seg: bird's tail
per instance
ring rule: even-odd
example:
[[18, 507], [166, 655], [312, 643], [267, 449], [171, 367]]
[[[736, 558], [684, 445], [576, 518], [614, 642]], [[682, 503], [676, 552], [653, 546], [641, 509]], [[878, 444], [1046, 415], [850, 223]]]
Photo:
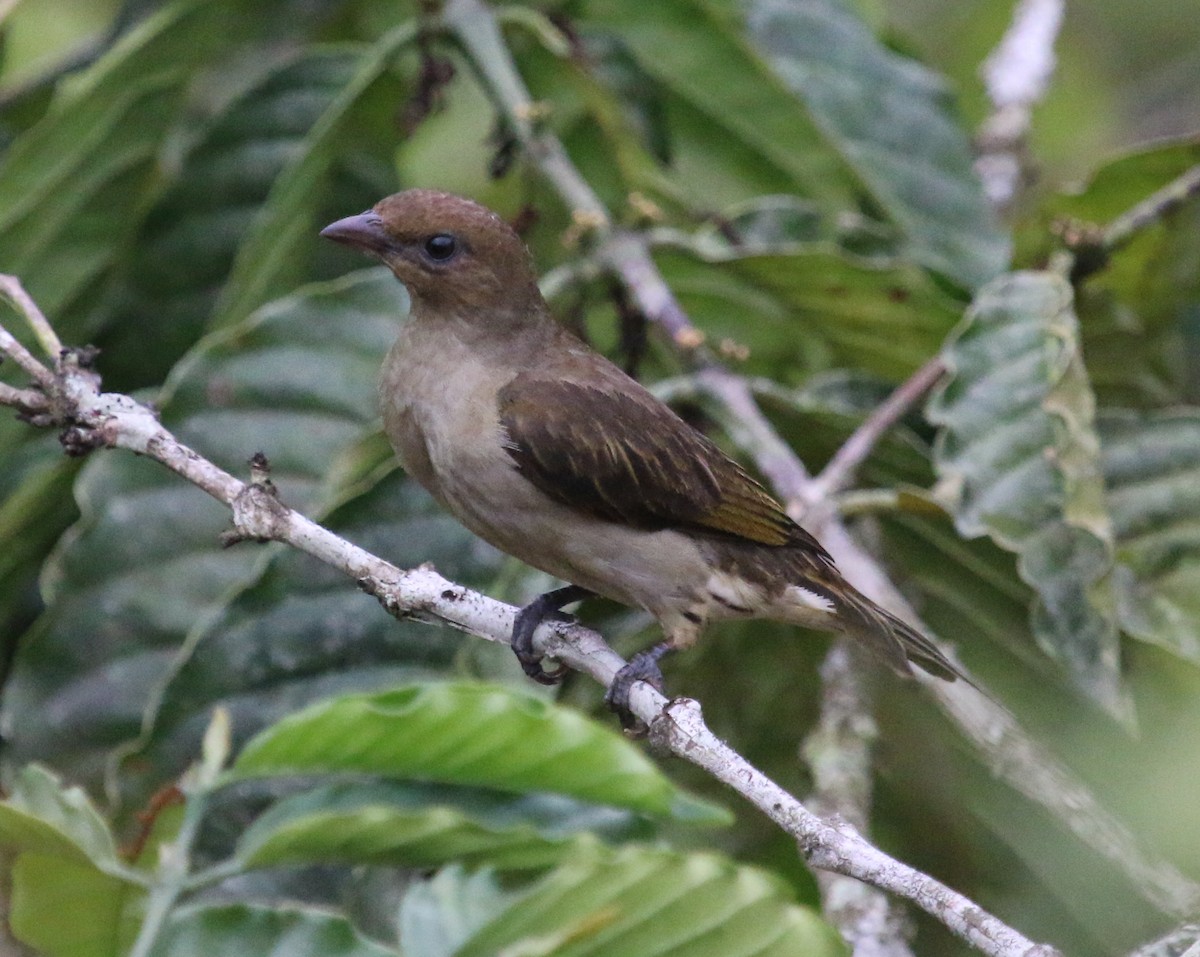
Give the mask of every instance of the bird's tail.
[[839, 612], [838, 619], [843, 632], [860, 640], [897, 672], [906, 676], [911, 675], [910, 662], [936, 677], [951, 681], [961, 678], [968, 683], [974, 685], [970, 678], [941, 651], [928, 637], [849, 587], [835, 598]]

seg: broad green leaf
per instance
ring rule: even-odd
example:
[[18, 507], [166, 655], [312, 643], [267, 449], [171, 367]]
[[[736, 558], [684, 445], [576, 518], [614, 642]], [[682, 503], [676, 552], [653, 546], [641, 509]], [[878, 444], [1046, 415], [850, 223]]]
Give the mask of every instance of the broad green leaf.
[[920, 608], [922, 618], [944, 639], [955, 645], [964, 659], [973, 666], [987, 643], [1043, 672], [1048, 666], [1031, 642], [1030, 608], [1036, 594], [1017, 574], [1014, 557], [998, 548], [990, 539], [964, 539], [956, 531], [947, 517], [931, 517], [894, 513], [884, 518], [894, 567], [903, 573], [903, 577], [921, 597]]
[[0, 269], [19, 275], [65, 341], [85, 341], [95, 330], [87, 323], [91, 304], [80, 300], [109, 269], [129, 239], [148, 196], [154, 192], [159, 153], [168, 132], [178, 120], [181, 98], [197, 67], [210, 57], [228, 26], [230, 4], [224, 0], [179, 0], [146, 19], [81, 75], [64, 85], [44, 117], [13, 144], [0, 167]]
[[353, 114], [376, 82], [387, 72], [399, 52], [417, 37], [416, 23], [407, 23], [383, 36], [362, 53], [353, 73], [347, 77], [340, 91], [294, 148], [294, 159], [277, 175], [265, 204], [256, 215], [248, 237], [240, 245], [228, 282], [222, 293], [212, 326], [225, 327], [242, 319], [273, 296], [280, 295], [306, 276], [304, 267], [317, 241], [316, 232], [323, 224], [315, 221], [317, 211], [323, 208], [323, 183], [345, 144]]
[[[71, 769], [80, 781], [98, 773], [107, 749], [136, 735], [150, 694], [164, 681], [186, 636], [198, 633], [235, 591], [254, 579], [268, 552], [252, 546], [222, 550], [217, 537], [229, 522], [226, 510], [152, 461], [114, 452], [93, 456], [76, 487], [83, 515], [44, 577], [48, 610], [22, 642], [4, 698], [4, 718], [11, 754], [19, 760], [43, 759]], [[268, 454], [282, 498], [291, 506], [312, 511], [340, 497], [338, 465], [375, 426], [375, 374], [406, 305], [402, 289], [387, 272], [373, 271], [307, 290], [262, 310], [247, 322], [207, 341], [179, 366], [162, 398], [163, 420], [182, 440], [234, 473], [245, 474], [247, 457], [260, 450]]]
[[55, 775], [39, 765], [28, 765], [20, 770], [12, 784], [8, 796], [0, 805], [0, 845], [12, 849], [56, 857], [112, 871], [117, 869], [116, 845], [111, 831], [84, 791], [77, 786], [65, 787]]
[[655, 259], [692, 318], [715, 345], [726, 338], [749, 347], [749, 370], [779, 378], [798, 379], [829, 368], [851, 366], [894, 381], [903, 379], [935, 352], [959, 315], [958, 305], [917, 268], [893, 260], [856, 257], [828, 244], [797, 244], [787, 251], [742, 254], [705, 245], [700, 251], [708, 262], [681, 253], [659, 251]]
[[0, 490], [0, 541], [7, 543], [0, 555], [0, 653], [5, 661], [11, 661], [21, 632], [39, 609], [37, 579], [41, 566], [61, 534], [78, 517], [69, 503], [72, 484], [78, 471], [78, 463], [65, 458], [56, 440], [20, 442], [15, 449], [4, 449], [5, 437], [0, 434], [0, 454], [5, 458], [5, 469], [12, 480], [9, 495]]
[[[1200, 348], [1191, 318], [1200, 302], [1200, 275], [1194, 267], [1200, 255], [1200, 208], [1194, 202], [1143, 228], [1098, 271], [1093, 272], [1078, 286], [1076, 308], [1082, 329], [1085, 360], [1100, 406], [1152, 408], [1200, 398], [1197, 388]], [[1023, 246], [1020, 258], [1027, 261], [1050, 255], [1055, 233], [1064, 229], [1083, 234], [1103, 228], [1200, 161], [1200, 141], [1194, 138], [1153, 145], [1106, 162], [1080, 189], [1050, 197], [1019, 235]]]
[[954, 510], [959, 533], [969, 537], [985, 535], [1019, 556], [1018, 571], [1039, 595], [1031, 615], [1035, 636], [1046, 651], [1061, 660], [1078, 688], [1115, 715], [1128, 717], [1128, 704], [1121, 687], [1115, 601], [1112, 585], [1113, 535], [1105, 501], [1094, 415], [1094, 399], [1083, 366], [1070, 286], [1060, 276], [1026, 271], [1005, 276], [982, 289], [966, 318], [949, 340], [943, 354], [951, 377], [926, 408], [931, 421], [941, 427], [934, 453], [939, 474], [959, 495]]
[[442, 869], [428, 879], [414, 885], [406, 893], [399, 912], [399, 938], [406, 957], [452, 957], [463, 943], [480, 928], [523, 895], [523, 891], [503, 889], [495, 874], [487, 869], [469, 872], [458, 865]]
[[627, 812], [585, 803], [550, 794], [513, 795], [484, 789], [405, 782], [347, 783], [316, 787], [279, 802], [256, 820], [239, 842], [237, 856], [249, 868], [296, 861], [370, 863], [423, 868], [458, 862], [468, 866], [487, 866], [501, 869], [545, 867], [563, 858], [586, 833], [616, 839], [650, 835], [648, 826]]
[[[148, 731], [135, 759], [127, 762], [129, 770], [149, 764], [159, 776], [175, 773], [193, 758], [212, 706], [219, 702], [230, 711], [238, 741], [309, 702], [353, 690], [380, 689], [415, 680], [432, 679], [453, 668], [468, 639], [454, 631], [390, 617], [335, 570], [289, 548], [272, 556], [255, 581], [214, 615], [183, 649], [147, 721]], [[323, 520], [334, 531], [406, 568], [427, 561], [464, 584], [482, 587], [494, 579], [499, 558], [447, 515], [427, 494], [396, 469]]]
[[1200, 410], [1188, 408], [1159, 413], [1107, 412], [1099, 420], [1106, 485], [1117, 542], [1119, 612], [1123, 628], [1137, 639], [1157, 644], [1190, 661], [1200, 663]]
[[16, 861], [11, 872], [12, 892], [9, 920], [14, 936], [44, 957], [119, 957], [126, 954], [135, 934], [145, 891], [87, 865], [59, 857], [25, 852]]
[[211, 957], [215, 955], [252, 954], [256, 957], [398, 957], [398, 952], [363, 938], [345, 917], [311, 908], [304, 908], [294, 905], [274, 908], [236, 904], [182, 907], [174, 913], [151, 953], [152, 957]]
[[617, 734], [574, 710], [557, 706], [528, 694], [482, 683], [437, 683], [414, 685], [376, 694], [348, 695], [317, 704], [287, 718], [249, 741], [231, 770], [230, 779], [281, 774], [367, 773], [389, 777], [488, 787], [511, 792], [544, 791], [655, 815], [713, 816], [713, 809], [680, 792], [640, 750]]
[[887, 49], [844, 0], [811, 0], [802, 4], [783, 0], [752, 0], [748, 7], [748, 34], [786, 84], [808, 107], [816, 125], [860, 177], [872, 199], [902, 231], [912, 257], [926, 267], [944, 273], [966, 288], [975, 288], [1000, 273], [1007, 265], [1011, 244], [998, 225], [974, 173], [969, 143], [941, 79], [914, 61]]
[[674, 174], [702, 209], [749, 197], [756, 191], [796, 192], [817, 202], [827, 212], [854, 207], [857, 182], [844, 160], [827, 142], [803, 103], [794, 97], [746, 42], [737, 15], [710, 0], [661, 0], [653, 4], [627, 0], [590, 0], [584, 5], [586, 22], [605, 28], [629, 48], [641, 73], [654, 78], [667, 92], [660, 98], [667, 110], [666, 127], [671, 131]]
[[1084, 187], [1062, 193], [1048, 200], [1044, 212], [1052, 216], [1069, 216], [1093, 224], [1107, 224], [1200, 162], [1200, 137], [1194, 136], [1156, 143], [1150, 146], [1135, 149], [1124, 155], [1108, 159], [1092, 173]]
[[837, 932], [812, 911], [797, 905], [782, 884], [762, 871], [741, 867], [714, 854], [690, 854], [633, 847], [611, 852], [601, 849], [581, 855], [549, 874], [509, 908], [479, 930], [455, 952], [456, 957], [493, 957], [498, 954], [567, 957], [708, 957], [736, 954], [740, 957], [782, 957], [801, 954], [811, 957], [833, 957], [847, 952]]
[[729, 207], [721, 212], [718, 225], [707, 225], [696, 232], [695, 241], [702, 246], [712, 247], [716, 258], [728, 258], [735, 250], [727, 237], [736, 237], [736, 252], [759, 254], [786, 253], [820, 242], [833, 242], [852, 255], [868, 257], [880, 263], [894, 262], [903, 237], [897, 228], [846, 212], [831, 220], [822, 216], [819, 207], [812, 201], [789, 195], [766, 195]]
[[[118, 265], [116, 287], [105, 302], [116, 326], [103, 340], [106, 376], [128, 382], [157, 384], [183, 352], [200, 337], [245, 237], [259, 216], [280, 175], [307, 156], [312, 129], [355, 81], [362, 50], [344, 46], [312, 46], [301, 49], [270, 69], [224, 107], [190, 145], [179, 170], [147, 212], [128, 255]], [[383, 164], [388, 150], [357, 130], [367, 123], [360, 122], [346, 134], [338, 158], [314, 193], [314, 208], [332, 219], [348, 210], [364, 208], [389, 189], [391, 174], [368, 175]], [[309, 254], [297, 256], [295, 276], [312, 275]], [[355, 169], [353, 176], [343, 171], [347, 165]]]

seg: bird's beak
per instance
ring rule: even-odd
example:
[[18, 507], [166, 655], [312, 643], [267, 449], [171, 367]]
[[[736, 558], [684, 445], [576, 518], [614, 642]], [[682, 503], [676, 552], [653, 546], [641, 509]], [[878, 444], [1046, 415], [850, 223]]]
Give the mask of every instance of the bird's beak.
[[320, 236], [361, 250], [381, 256], [391, 249], [392, 241], [379, 216], [371, 210], [335, 221], [320, 231]]

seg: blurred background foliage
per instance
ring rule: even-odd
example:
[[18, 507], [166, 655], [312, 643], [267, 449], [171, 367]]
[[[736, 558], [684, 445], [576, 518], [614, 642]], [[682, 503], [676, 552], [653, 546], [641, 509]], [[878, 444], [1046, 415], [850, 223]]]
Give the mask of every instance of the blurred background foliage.
[[[810, 468], [818, 469], [889, 389], [941, 348], [958, 378], [878, 446], [858, 477], [866, 489], [939, 489], [938, 509], [889, 510], [858, 523], [929, 624], [1151, 852], [1200, 882], [1200, 670], [1199, 414], [1200, 220], [1194, 205], [1146, 231], [1077, 289], [1048, 269], [1062, 216], [1103, 225], [1200, 161], [1200, 26], [1183, 4], [1096, 1], [1068, 8], [1054, 81], [1035, 115], [1030, 147], [1036, 178], [1008, 224], [994, 222], [969, 171], [969, 138], [989, 110], [977, 69], [1010, 22], [1011, 3], [995, 1], [550, 0], [501, 8], [505, 43], [582, 173], [623, 222], [654, 227], [658, 264], [698, 326], [762, 387], [764, 410]], [[518, 953], [621, 954], [838, 953], [811, 880], [787, 839], [686, 765], [656, 762], [616, 736], [594, 686], [569, 680], [557, 705], [523, 678], [506, 651], [417, 623], [396, 623], [329, 569], [277, 547], [218, 549], [225, 511], [154, 464], [118, 453], [65, 460], [52, 436], [0, 420], [0, 621], [4, 802], [0, 822], [15, 939], [46, 954], [124, 954], [160, 896], [129, 876], [194, 819], [194, 886], [161, 927], [154, 953], [297, 952], [428, 955]], [[632, 347], [608, 285], [573, 271], [587, 247], [569, 243], [570, 211], [513, 145], [480, 80], [454, 43], [417, 38], [417, 4], [385, 0], [31, 0], [0, 5], [0, 269], [20, 275], [67, 342], [99, 344], [106, 388], [142, 391], [180, 438], [235, 473], [261, 449], [287, 502], [403, 567], [431, 560], [445, 576], [517, 603], [549, 585], [465, 534], [394, 468], [377, 430], [373, 377], [406, 303], [391, 276], [314, 237], [318, 227], [405, 186], [435, 186], [471, 195], [519, 221], [543, 271], [559, 270], [557, 312], [622, 362]], [[1066, 953], [1119, 954], [1171, 927], [1180, 915], [1004, 783], [925, 696], [880, 676], [873, 839]], [[796, 751], [818, 712], [824, 638], [735, 623], [668, 667], [670, 689], [700, 698], [713, 729], [797, 795], [813, 783]], [[202, 800], [138, 820], [198, 754], [216, 703], [228, 709], [235, 745], [259, 736]], [[582, 610], [625, 653], [652, 639], [644, 617], [598, 602]], [[652, 334], [640, 370], [649, 382], [686, 371]], [[919, 917], [916, 953], [961, 953], [966, 946]], [[66, 898], [93, 915], [68, 927], [55, 918]], [[698, 405], [683, 408], [722, 439]]]

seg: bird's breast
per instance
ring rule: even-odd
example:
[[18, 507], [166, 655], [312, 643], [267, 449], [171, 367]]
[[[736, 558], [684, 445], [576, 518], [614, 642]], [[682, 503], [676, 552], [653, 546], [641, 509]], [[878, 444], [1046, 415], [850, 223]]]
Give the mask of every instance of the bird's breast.
[[477, 349], [446, 338], [431, 340], [425, 331], [409, 327], [397, 342], [385, 363], [380, 385], [384, 428], [405, 469], [466, 527], [492, 545], [541, 570], [627, 604], [646, 608], [665, 622], [680, 619], [681, 627], [695, 629], [683, 611], [704, 605], [702, 617], [727, 617], [727, 605], [743, 601], [754, 604], [749, 595], [711, 595], [713, 564], [692, 536], [679, 531], [640, 529], [605, 520], [556, 501], [523, 476], [504, 444], [509, 440], [499, 420], [497, 392], [517, 373]]

